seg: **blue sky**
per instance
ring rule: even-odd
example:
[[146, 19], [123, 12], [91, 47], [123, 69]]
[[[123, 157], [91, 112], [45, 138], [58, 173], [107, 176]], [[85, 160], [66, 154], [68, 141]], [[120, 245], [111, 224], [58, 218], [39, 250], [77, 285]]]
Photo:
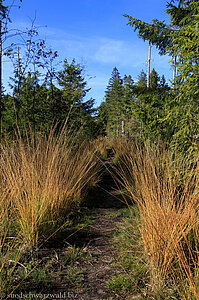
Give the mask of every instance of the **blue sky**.
[[[167, 1], [163, 0], [67, 0], [59, 0], [55, 1], [47, 0], [23, 0], [20, 9], [13, 8], [11, 16], [13, 22], [12, 26], [16, 28], [24, 28], [29, 26], [36, 13], [36, 24], [48, 27], [41, 27], [39, 31], [41, 38], [44, 38], [49, 46], [58, 51], [59, 57], [59, 61], [66, 58], [70, 61], [74, 58], [85, 66], [88, 85], [91, 89], [88, 96], [96, 99], [96, 105], [98, 105], [103, 101], [104, 93], [113, 69], [116, 65], [123, 78], [124, 74], [131, 75], [135, 81], [142, 70], [147, 71], [148, 43], [138, 38], [132, 27], [126, 26], [127, 20], [122, 14], [127, 14], [139, 19], [144, 20], [149, 22], [155, 18], [169, 22], [168, 17], [165, 12]], [[169, 58], [165, 56], [159, 56], [157, 51], [154, 46], [152, 49], [152, 65], [160, 75], [164, 74], [167, 80], [172, 79], [172, 67], [168, 64]], [[11, 69], [11, 65], [5, 61], [3, 76], [5, 87], [7, 84]]]

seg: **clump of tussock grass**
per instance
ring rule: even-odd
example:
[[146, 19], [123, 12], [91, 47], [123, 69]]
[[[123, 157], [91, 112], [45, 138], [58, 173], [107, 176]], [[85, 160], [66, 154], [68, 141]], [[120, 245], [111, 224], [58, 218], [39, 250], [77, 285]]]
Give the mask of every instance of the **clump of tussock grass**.
[[[1, 186], [6, 192], [7, 203], [14, 209], [16, 227], [21, 236], [21, 240], [31, 247], [37, 246], [38, 241], [49, 235], [52, 231], [54, 225], [59, 226], [59, 221], [66, 222], [66, 216], [71, 209], [79, 204], [86, 193], [90, 185], [95, 185], [98, 180], [99, 165], [94, 152], [86, 141], [78, 144], [74, 136], [68, 136], [63, 129], [59, 134], [55, 134], [57, 128], [52, 128], [48, 134], [44, 135], [40, 134], [27, 133], [22, 137], [19, 132], [13, 141], [5, 143], [1, 147], [0, 169], [1, 177]], [[2, 204], [4, 199], [1, 199]]]
[[140, 146], [135, 143], [129, 151], [124, 150], [121, 161], [118, 164], [118, 172], [121, 179], [120, 183], [125, 187], [131, 196], [133, 201], [138, 205], [140, 217], [140, 230], [144, 248], [144, 252], [149, 262], [151, 273], [151, 289], [156, 296], [162, 294], [163, 289], [168, 288], [171, 278], [178, 291], [180, 298], [185, 299], [199, 298], [199, 290], [198, 283], [196, 279], [198, 274], [198, 248], [199, 242], [198, 227], [199, 193], [198, 176], [199, 166], [197, 161], [193, 162], [186, 158], [175, 156], [164, 148], [159, 145], [153, 146]]

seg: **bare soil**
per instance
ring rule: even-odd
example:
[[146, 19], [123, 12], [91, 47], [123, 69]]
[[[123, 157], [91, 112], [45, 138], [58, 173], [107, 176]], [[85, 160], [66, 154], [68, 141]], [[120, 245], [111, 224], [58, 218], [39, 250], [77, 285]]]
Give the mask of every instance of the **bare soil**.
[[98, 214], [92, 224], [88, 229], [87, 234], [82, 242], [81, 238], [79, 241], [82, 246], [90, 257], [90, 259], [85, 260], [78, 262], [78, 268], [84, 270], [82, 275], [83, 279], [79, 287], [75, 286], [75, 284], [67, 282], [69, 280], [64, 281], [64, 276], [61, 278], [57, 278], [57, 284], [54, 288], [53, 292], [57, 294], [61, 292], [68, 292], [76, 294], [77, 299], [91, 300], [94, 299], [121, 299], [121, 296], [112, 294], [106, 287], [106, 281], [116, 274], [116, 272], [121, 271], [121, 270], [111, 265], [115, 260], [115, 254], [111, 245], [111, 237], [117, 227], [117, 223], [121, 220], [121, 217], [106, 217], [111, 213], [115, 213], [118, 211], [113, 208], [97, 208], [94, 212]]

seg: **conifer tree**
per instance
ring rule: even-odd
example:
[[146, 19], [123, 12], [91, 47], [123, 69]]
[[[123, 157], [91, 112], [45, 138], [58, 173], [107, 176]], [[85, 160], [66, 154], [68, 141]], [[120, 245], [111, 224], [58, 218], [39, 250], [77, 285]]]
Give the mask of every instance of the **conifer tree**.
[[84, 100], [90, 90], [91, 89], [87, 87], [87, 83], [83, 75], [84, 69], [80, 64], [76, 63], [74, 58], [70, 64], [66, 58], [64, 61], [63, 69], [58, 72], [57, 80], [59, 85], [61, 88], [61, 98], [57, 98], [55, 104], [54, 113], [55, 111], [55, 120], [62, 124], [68, 117], [68, 124], [76, 129], [82, 127], [85, 134], [92, 135], [92, 129], [94, 132], [95, 128], [94, 123], [93, 125], [94, 120], [92, 117], [95, 111], [93, 107], [94, 103], [94, 99]]
[[107, 127], [109, 111], [108, 110], [108, 105], [106, 101], [103, 101], [100, 105], [97, 112], [97, 118], [98, 130], [98, 134], [101, 136], [106, 136], [107, 134]]
[[142, 70], [139, 76], [138, 75], [138, 79], [137, 86], [140, 87], [145, 87], [143, 88], [147, 87], [147, 76], [145, 72], [143, 71]]
[[121, 135], [122, 127], [122, 110], [123, 90], [123, 82], [121, 78], [120, 74], [116, 66], [113, 70], [112, 75], [109, 81], [107, 89], [105, 93], [105, 99], [107, 104], [108, 112], [107, 131], [108, 135], [115, 137], [117, 137]]
[[150, 86], [148, 89], [146, 86], [146, 74], [142, 71], [137, 84], [137, 88], [135, 88], [135, 92], [137, 99], [134, 103], [134, 109], [135, 115], [140, 125], [140, 133], [143, 138], [157, 139], [158, 136], [165, 140], [166, 138], [169, 139], [167, 132], [170, 134], [170, 131], [167, 125], [166, 129], [166, 133], [164, 129], [163, 122], [164, 118], [167, 113], [166, 99], [170, 96], [169, 89], [166, 84], [164, 76], [162, 76], [162, 81], [160, 81], [160, 77], [157, 72], [153, 69], [150, 75]]
[[150, 88], [154, 89], [158, 87], [160, 82], [160, 77], [157, 72], [156, 72], [154, 68], [153, 69], [150, 75]]
[[122, 106], [122, 117], [124, 121], [124, 134], [128, 137], [133, 136], [136, 134], [138, 125], [133, 109], [135, 100], [135, 90], [134, 86], [135, 86], [134, 82], [130, 74], [128, 77], [126, 74], [123, 79], [123, 87], [124, 93], [123, 91]]
[[[175, 101], [173, 106], [171, 115], [173, 119], [173, 126], [176, 128], [174, 133], [173, 144], [181, 149], [188, 151], [198, 149], [199, 118], [199, 32], [198, 28], [199, 18], [199, 1], [182, 1], [182, 8], [180, 11], [183, 17], [180, 18], [180, 24], [181, 28], [177, 34], [173, 35], [173, 50], [176, 56], [178, 56], [178, 75], [176, 79], [177, 85], [177, 91]], [[171, 7], [170, 14], [172, 11], [172, 18], [178, 22], [179, 22], [178, 18], [179, 14], [175, 15], [175, 7]]]
[[[199, 101], [198, 90], [199, 75], [198, 60], [198, 43], [199, 37], [198, 32], [198, 24], [199, 4], [198, 0], [172, 0], [168, 3], [166, 12], [171, 16], [171, 24], [167, 25], [164, 21], [153, 20], [152, 24], [125, 15], [129, 20], [128, 25], [132, 26], [142, 39], [148, 40], [159, 49], [160, 54], [170, 54], [175, 59], [178, 69], [178, 75], [175, 80], [173, 93], [166, 93], [164, 101], [165, 113], [159, 120], [164, 128], [164, 134], [175, 147], [178, 146], [180, 150], [190, 151], [197, 148], [196, 138], [198, 137], [199, 125], [199, 116], [198, 105]], [[168, 89], [167, 88], [162, 78], [161, 86], [164, 90]]]

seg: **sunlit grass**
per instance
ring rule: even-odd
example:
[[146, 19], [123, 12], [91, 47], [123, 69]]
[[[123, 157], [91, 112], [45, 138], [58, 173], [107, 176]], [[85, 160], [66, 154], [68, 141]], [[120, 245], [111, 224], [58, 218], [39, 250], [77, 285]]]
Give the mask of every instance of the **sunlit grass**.
[[[79, 205], [88, 190], [89, 186], [95, 185], [98, 180], [99, 165], [96, 158], [95, 151], [91, 149], [88, 143], [77, 144], [74, 140], [74, 136], [67, 136], [64, 131], [55, 136], [55, 129], [52, 129], [48, 135], [39, 135], [35, 136], [26, 134], [25, 137], [18, 134], [13, 142], [2, 145], [1, 150], [1, 189], [4, 188], [7, 193], [6, 200], [15, 212], [15, 223], [16, 227], [20, 233], [22, 241], [26, 241], [27, 245], [31, 246], [36, 246], [39, 240], [50, 233], [55, 222], [57, 227], [60, 219], [63, 224], [68, 212], [75, 206]], [[0, 202], [4, 203], [3, 198]]]
[[119, 169], [118, 173], [121, 179], [120, 183], [126, 188], [132, 199], [138, 205], [140, 217], [140, 231], [144, 247], [144, 252], [148, 259], [151, 272], [151, 290], [156, 296], [161, 295], [163, 290], [169, 288], [171, 278], [173, 283], [177, 288], [181, 299], [192, 299], [191, 297], [199, 298], [198, 281], [197, 277], [198, 271], [198, 246], [199, 242], [198, 229], [199, 190], [198, 185], [199, 175], [198, 177], [199, 166], [197, 161], [193, 162], [173, 154], [158, 145], [150, 147], [146, 145], [142, 146], [134, 144], [131, 149], [125, 149], [118, 162]]

